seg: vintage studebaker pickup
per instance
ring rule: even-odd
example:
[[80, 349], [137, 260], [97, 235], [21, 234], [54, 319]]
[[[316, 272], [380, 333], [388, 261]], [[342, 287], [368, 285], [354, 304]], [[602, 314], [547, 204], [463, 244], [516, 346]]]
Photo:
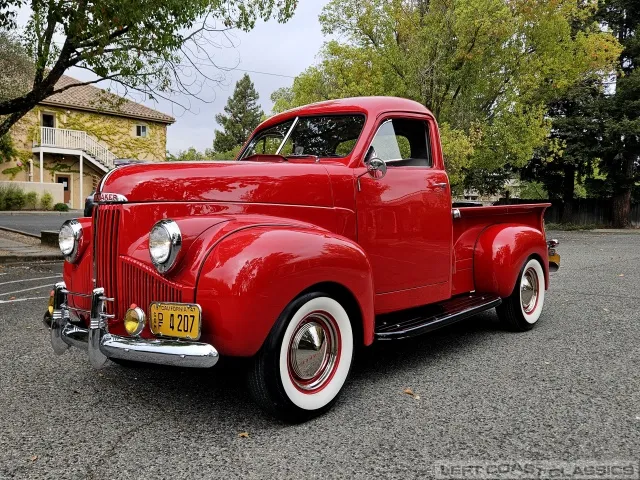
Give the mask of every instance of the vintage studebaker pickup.
[[328, 101], [278, 114], [259, 125], [234, 162], [155, 163], [118, 167], [106, 175], [97, 189], [93, 217], [67, 221], [60, 230], [59, 241], [64, 258], [64, 282], [55, 285], [45, 319], [50, 328], [53, 350], [60, 355], [70, 346], [85, 348], [92, 366], [100, 368], [109, 360], [119, 363], [143, 362], [188, 367], [213, 367], [220, 356], [253, 358], [248, 376], [249, 389], [260, 405], [282, 418], [300, 421], [329, 409], [346, 382], [356, 350], [377, 340], [393, 340], [419, 335], [496, 307], [501, 321], [511, 330], [530, 330], [540, 318], [551, 270], [560, 264], [554, 242], [546, 242], [543, 220], [546, 204], [454, 208], [442, 156], [438, 126], [432, 114], [420, 104], [400, 98], [371, 97]]

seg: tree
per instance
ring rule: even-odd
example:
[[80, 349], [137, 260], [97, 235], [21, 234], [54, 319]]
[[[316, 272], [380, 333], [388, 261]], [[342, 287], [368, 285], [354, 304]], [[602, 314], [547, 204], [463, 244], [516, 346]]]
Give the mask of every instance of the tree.
[[264, 115], [263, 111], [258, 103], [259, 96], [248, 74], [244, 74], [242, 78], [237, 82], [232, 96], [228, 100], [223, 112], [215, 116], [216, 122], [224, 129], [221, 131], [216, 130], [213, 143], [213, 148], [215, 152], [228, 152], [236, 148], [244, 143], [252, 132], [259, 124]]
[[[146, 96], [169, 98], [173, 92], [196, 96], [206, 87], [206, 83], [218, 81], [205, 67], [215, 65], [207, 49], [216, 45], [215, 34], [231, 28], [251, 29], [257, 20], [275, 17], [280, 21], [286, 21], [293, 13], [298, 0], [114, 0], [107, 2], [96, 0], [79, 0], [63, 1], [34, 0], [29, 2], [32, 12], [21, 39], [35, 66], [27, 92], [0, 102], [0, 137], [8, 132], [9, 128], [37, 104], [49, 96], [71, 87], [55, 88], [56, 84], [65, 71], [74, 66], [94, 73], [101, 79], [82, 83], [95, 83], [104, 79], [115, 81], [128, 91], [137, 91]], [[0, 3], [0, 24], [6, 28], [16, 28], [16, 12], [27, 0], [5, 0]]]
[[600, 76], [593, 76], [570, 87], [565, 94], [549, 102], [547, 114], [551, 119], [551, 131], [545, 146], [536, 152], [530, 164], [522, 171], [521, 176], [524, 180], [540, 180], [551, 198], [563, 199], [561, 222], [571, 223], [576, 183], [592, 174], [600, 154], [601, 144], [601, 127], [599, 103], [604, 87]]
[[601, 113], [602, 123], [602, 144], [600, 168], [607, 174], [607, 183], [612, 192], [613, 227], [623, 228], [629, 225], [632, 192], [640, 177], [640, 4], [637, 0], [601, 0], [599, 13], [602, 21], [616, 36], [619, 42], [624, 46], [619, 58], [614, 94], [603, 96]]
[[181, 150], [174, 154], [167, 151], [167, 161], [202, 161], [225, 160], [234, 160], [237, 156], [242, 146], [238, 146], [232, 150], [224, 152], [215, 152], [211, 149], [207, 149], [203, 152], [198, 151], [195, 147], [190, 147], [186, 150]]
[[[29, 80], [33, 75], [34, 66], [30, 59], [16, 38], [6, 32], [0, 32], [0, 73], [0, 102], [20, 95], [24, 93], [28, 90]], [[11, 160], [16, 153], [13, 147], [12, 139], [8, 134], [0, 135], [0, 163]]]
[[535, 150], [543, 145], [550, 129], [545, 106], [546, 102], [589, 73], [609, 70], [619, 52], [616, 40], [592, 21], [583, 31], [573, 34], [572, 23], [593, 9], [593, 1], [559, 0], [550, 2], [487, 0], [333, 0], [325, 8], [320, 18], [324, 32], [345, 40], [328, 42], [322, 50], [319, 64], [308, 69], [296, 78], [290, 90], [281, 90], [274, 95], [276, 111], [309, 102], [354, 95], [395, 95], [414, 99], [432, 110], [443, 127], [443, 144], [446, 150], [453, 138], [458, 144], [462, 136], [467, 137], [470, 148], [465, 148], [466, 154], [445, 160], [454, 168], [473, 178], [493, 178], [527, 163]]

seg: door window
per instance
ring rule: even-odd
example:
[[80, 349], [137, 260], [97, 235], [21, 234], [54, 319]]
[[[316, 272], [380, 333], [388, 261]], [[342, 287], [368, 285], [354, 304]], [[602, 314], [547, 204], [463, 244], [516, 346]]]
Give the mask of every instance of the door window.
[[385, 161], [389, 167], [408, 166], [431, 167], [432, 163], [428, 138], [428, 127], [425, 121], [410, 119], [391, 119], [384, 122], [378, 129], [367, 154], [366, 163], [372, 158], [377, 157]]
[[43, 127], [54, 128], [55, 126], [55, 116], [52, 114], [43, 113], [42, 116], [42, 125]]

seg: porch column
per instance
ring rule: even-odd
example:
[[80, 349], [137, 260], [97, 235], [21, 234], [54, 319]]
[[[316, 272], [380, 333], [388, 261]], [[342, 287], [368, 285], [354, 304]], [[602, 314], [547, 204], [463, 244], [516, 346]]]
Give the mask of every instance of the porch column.
[[84, 154], [80, 153], [79, 176], [80, 174], [79, 185], [79, 190], [80, 192], [79, 197], [80, 199], [79, 204], [77, 208], [84, 208], [84, 203], [83, 182], [83, 155]]
[[41, 147], [40, 151], [39, 156], [40, 165], [39, 163], [40, 173], [40, 183], [44, 183], [44, 176], [43, 157], [43, 152]]

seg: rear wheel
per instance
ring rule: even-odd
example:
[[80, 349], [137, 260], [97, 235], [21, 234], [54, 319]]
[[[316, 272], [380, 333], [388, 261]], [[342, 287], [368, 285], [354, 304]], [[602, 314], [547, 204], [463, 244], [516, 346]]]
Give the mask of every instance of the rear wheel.
[[348, 314], [341, 304], [334, 299], [321, 292], [313, 292], [302, 296], [291, 302], [280, 316], [260, 351], [255, 358], [249, 374], [249, 387], [253, 397], [261, 407], [283, 420], [294, 422], [303, 421], [325, 412], [334, 404], [349, 374], [353, 356], [353, 332]]
[[543, 268], [539, 261], [535, 258], [529, 258], [523, 267], [521, 271], [513, 291], [511, 295], [503, 300], [503, 303], [496, 308], [499, 318], [503, 325], [511, 330], [518, 331], [523, 331], [530, 330], [537, 322], [543, 309], [545, 292], [545, 277]]

